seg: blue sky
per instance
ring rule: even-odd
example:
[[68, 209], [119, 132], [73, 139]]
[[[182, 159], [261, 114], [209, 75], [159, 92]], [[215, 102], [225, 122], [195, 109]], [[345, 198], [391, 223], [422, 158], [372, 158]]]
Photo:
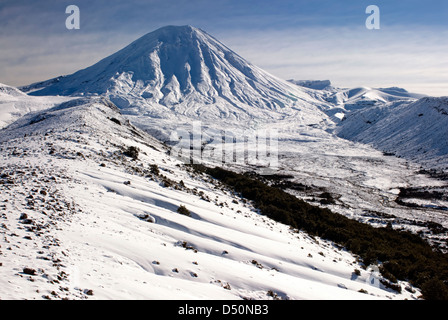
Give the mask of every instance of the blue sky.
[[[434, 95], [448, 95], [448, 1], [442, 0], [296, 0], [292, 1], [196, 0], [156, 0], [152, 1], [134, 0], [121, 1], [109, 0], [43, 0], [35, 1], [13, 0], [1, 0], [0, 5], [0, 82], [12, 85], [22, 85], [74, 72], [90, 65], [120, 49], [139, 37], [165, 25], [192, 25], [203, 29], [223, 42], [246, 59], [283, 79], [329, 79], [336, 85], [344, 87], [365, 86], [379, 87], [400, 86], [412, 91]], [[81, 21], [80, 30], [67, 30], [65, 26], [66, 15], [65, 8], [72, 3], [80, 8]], [[380, 7], [381, 30], [368, 30], [365, 26], [366, 15], [365, 10], [370, 3]]]

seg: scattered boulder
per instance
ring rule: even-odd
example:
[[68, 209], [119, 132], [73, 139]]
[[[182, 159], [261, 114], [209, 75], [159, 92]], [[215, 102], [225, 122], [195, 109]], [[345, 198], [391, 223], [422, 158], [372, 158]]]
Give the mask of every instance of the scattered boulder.
[[26, 266], [23, 270], [24, 275], [25, 274], [32, 275], [36, 275], [37, 273], [38, 272], [34, 269], [27, 267]]
[[31, 219], [21, 219], [23, 224], [33, 224], [33, 220]]
[[91, 289], [85, 289], [84, 292], [86, 295], [92, 296], [93, 294], [93, 290]]

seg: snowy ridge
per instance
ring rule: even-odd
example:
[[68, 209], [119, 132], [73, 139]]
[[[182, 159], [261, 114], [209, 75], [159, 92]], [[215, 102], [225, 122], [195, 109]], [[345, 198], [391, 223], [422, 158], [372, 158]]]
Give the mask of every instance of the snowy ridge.
[[33, 97], [29, 96], [18, 89], [4, 84], [0, 84], [0, 128], [4, 127], [26, 114], [33, 111], [44, 110], [64, 101], [72, 99], [71, 97]]
[[[236, 195], [222, 188], [209, 176], [195, 174], [178, 161], [169, 157], [165, 146], [128, 122], [109, 101], [100, 99], [93, 100], [79, 100], [63, 104], [43, 112], [30, 114], [1, 132], [0, 146], [2, 175], [0, 181], [2, 192], [1, 212], [0, 295], [2, 299], [199, 299], [390, 299], [416, 298], [419, 293], [410, 288], [398, 294], [383, 287], [375, 270], [361, 270], [354, 256], [325, 241], [314, 239], [258, 214], [251, 206]], [[176, 212], [181, 204], [190, 211], [190, 217]], [[137, 154], [128, 151], [136, 146]]]
[[329, 90], [332, 88], [331, 85], [331, 81], [329, 80], [297, 80], [292, 79], [288, 80], [288, 81], [295, 84], [300, 86], [317, 90]]
[[348, 89], [340, 88], [330, 87], [322, 91], [324, 95], [323, 99], [332, 105], [332, 107], [325, 111], [336, 123], [353, 112], [364, 109], [368, 109], [375, 106], [386, 106], [392, 104], [397, 105], [403, 103], [416, 101], [419, 98], [423, 97], [423, 95], [408, 92], [404, 89], [395, 87], [385, 88], [356, 87]]
[[380, 88], [358, 87], [356, 88], [335, 90], [334, 94], [327, 98], [328, 101], [338, 105], [343, 104], [346, 110], [351, 110], [358, 109], [364, 106], [372, 105], [376, 103], [383, 103], [399, 101], [411, 101], [422, 97], [423, 95], [411, 93], [408, 92], [404, 89], [394, 87], [390, 88]]
[[390, 104], [386, 106], [382, 106], [363, 109], [348, 116], [341, 124], [336, 133], [341, 137], [352, 140], [370, 144], [379, 149], [417, 162], [427, 168], [448, 169], [448, 128], [448, 101], [447, 97], [436, 98], [426, 97], [411, 103]]
[[17, 88], [3, 84], [0, 83], [0, 94], [2, 97], [6, 96], [21, 97], [25, 96], [25, 94]]
[[404, 89], [396, 87], [384, 88], [359, 87], [349, 88], [341, 88], [333, 86], [329, 80], [298, 80], [290, 79], [289, 82], [301, 87], [315, 89], [319, 94], [318, 99], [328, 103], [324, 105], [315, 105], [322, 111], [333, 121], [338, 125], [342, 119], [351, 113], [359, 110], [366, 109], [375, 106], [386, 106], [391, 104], [395, 105], [412, 102], [426, 96], [421, 94], [411, 93]]

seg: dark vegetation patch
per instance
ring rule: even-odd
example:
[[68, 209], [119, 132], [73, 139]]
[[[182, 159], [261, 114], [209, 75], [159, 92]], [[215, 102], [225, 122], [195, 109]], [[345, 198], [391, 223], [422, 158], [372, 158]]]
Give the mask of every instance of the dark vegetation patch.
[[448, 200], [448, 195], [447, 191], [439, 187], [415, 187], [413, 188], [399, 188], [400, 192], [399, 193], [399, 198], [416, 198], [428, 200]]
[[431, 169], [420, 169], [418, 173], [427, 175], [433, 178], [435, 178], [441, 180], [448, 181], [448, 172], [446, 167], [445, 171], [441, 170]]
[[335, 196], [328, 192], [325, 188], [313, 186], [309, 186], [301, 183], [289, 180], [295, 177], [291, 175], [282, 174], [262, 175], [258, 175], [254, 173], [250, 173], [251, 176], [261, 181], [266, 183], [271, 186], [284, 190], [292, 190], [307, 194], [308, 195], [313, 197], [311, 201], [318, 202], [323, 205], [336, 204]]
[[448, 211], [448, 207], [443, 206], [439, 206], [431, 204], [419, 204], [412, 202], [412, 199], [419, 199], [429, 201], [435, 201], [439, 200], [444, 201], [448, 201], [448, 187], [414, 187], [412, 188], [399, 188], [400, 191], [395, 201], [397, 204], [413, 208], [422, 208], [429, 207], [435, 209]]
[[121, 123], [118, 119], [114, 118], [109, 118], [109, 120], [121, 126]]
[[140, 151], [138, 147], [133, 146], [129, 146], [128, 149], [127, 147], [123, 153], [124, 155], [129, 157], [133, 159], [134, 160], [138, 160], [139, 154]]
[[381, 264], [381, 272], [388, 281], [388, 286], [398, 291], [397, 279], [409, 281], [412, 285], [421, 288], [424, 299], [433, 300], [439, 299], [448, 300], [448, 256], [432, 247], [419, 236], [408, 231], [396, 230], [389, 227], [379, 228], [350, 219], [329, 209], [311, 205], [277, 187], [268, 185], [264, 182], [259, 180], [253, 173], [245, 174], [240, 174], [217, 167], [209, 168], [202, 165], [191, 165], [196, 171], [205, 172], [234, 190], [244, 198], [252, 201], [254, 206], [263, 214], [277, 221], [306, 232], [311, 235], [332, 241], [359, 256], [366, 267], [372, 264]]
[[[363, 217], [369, 217], [368, 222], [371, 223], [384, 223], [386, 220], [388, 224], [400, 224], [400, 225], [404, 224], [411, 225], [419, 227], [427, 228], [431, 233], [436, 235], [439, 234], [444, 234], [448, 232], [448, 229], [444, 227], [440, 224], [436, 222], [432, 221], [421, 221], [413, 219], [400, 218], [390, 214], [369, 210], [363, 210]], [[416, 233], [423, 237], [423, 231], [421, 230]]]
[[191, 217], [191, 213], [190, 212], [184, 205], [180, 205], [177, 210], [178, 213], [186, 216]]

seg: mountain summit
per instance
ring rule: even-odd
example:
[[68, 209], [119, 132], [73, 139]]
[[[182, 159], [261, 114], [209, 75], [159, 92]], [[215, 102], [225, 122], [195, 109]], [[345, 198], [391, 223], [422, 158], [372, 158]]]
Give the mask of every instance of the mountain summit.
[[147, 34], [116, 53], [87, 68], [71, 74], [21, 88], [33, 95], [105, 95], [128, 114], [165, 118], [170, 114], [180, 114], [188, 116], [199, 116], [203, 119], [230, 118], [235, 119], [246, 119], [260, 116], [260, 109], [271, 115], [269, 118], [278, 118], [279, 113], [290, 112], [290, 108], [295, 106], [297, 102], [315, 101], [307, 92], [306, 88], [300, 88], [273, 76], [250, 63], [202, 30], [189, 26], [167, 26]]

